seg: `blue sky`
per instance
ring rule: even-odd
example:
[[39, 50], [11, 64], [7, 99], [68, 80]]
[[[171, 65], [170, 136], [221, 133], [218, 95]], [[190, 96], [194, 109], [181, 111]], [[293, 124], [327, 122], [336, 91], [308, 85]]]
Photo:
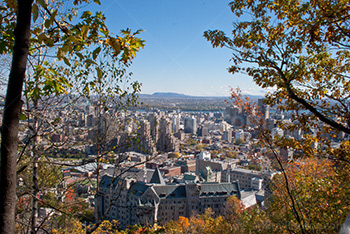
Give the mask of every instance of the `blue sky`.
[[228, 33], [232, 30], [232, 23], [237, 20], [228, 7], [229, 1], [218, 0], [105, 0], [100, 7], [95, 7], [96, 10], [101, 10], [106, 14], [109, 30], [117, 34], [122, 29], [129, 28], [133, 31], [143, 29], [141, 36], [146, 42], [145, 48], [139, 52], [130, 68], [133, 73], [133, 79], [142, 83], [142, 93], [149, 94], [156, 92], [174, 92], [197, 96], [228, 96], [230, 87], [239, 87], [245, 93], [260, 95], [264, 92], [252, 82], [251, 78], [239, 74], [234, 76], [228, 73], [227, 69], [230, 65], [231, 52], [224, 48], [212, 48], [211, 44], [203, 38], [203, 31], [210, 29], [221, 29]]

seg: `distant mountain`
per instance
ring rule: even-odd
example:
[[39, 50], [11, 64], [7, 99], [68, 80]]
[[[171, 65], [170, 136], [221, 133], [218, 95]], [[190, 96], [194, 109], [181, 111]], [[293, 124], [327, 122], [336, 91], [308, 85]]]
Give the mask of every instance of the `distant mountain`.
[[153, 96], [158, 96], [173, 97], [192, 97], [184, 94], [182, 94], [170, 92], [156, 92], [151, 95]]
[[[220, 96], [222, 97], [214, 96], [193, 96], [171, 92], [158, 92], [151, 94], [139, 94], [141, 106], [137, 106], [137, 109], [150, 110], [148, 109], [171, 110], [194, 111], [220, 111], [224, 110], [227, 105], [227, 100], [229, 103], [230, 97], [228, 96]], [[251, 100], [255, 101], [259, 98], [264, 98], [261, 96], [256, 96], [248, 95]]]
[[[168, 99], [166, 98], [174, 99], [172, 98], [189, 99], [221, 99], [223, 98], [228, 100], [229, 98], [229, 96], [194, 96], [177, 93], [171, 92], [156, 92], [152, 94], [140, 94], [139, 96], [142, 98], [154, 98], [158, 99], [159, 98], [163, 98]], [[248, 96], [250, 99], [255, 100], [265, 97], [258, 95], [242, 95], [244, 96]]]

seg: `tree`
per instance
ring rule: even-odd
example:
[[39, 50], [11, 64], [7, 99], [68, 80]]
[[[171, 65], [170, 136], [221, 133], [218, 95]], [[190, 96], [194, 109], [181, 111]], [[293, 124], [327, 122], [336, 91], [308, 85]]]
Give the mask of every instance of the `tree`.
[[245, 144], [245, 143], [244, 139], [240, 138], [237, 138], [236, 142], [234, 143], [238, 145]]
[[[290, 1], [240, 1], [236, 0], [229, 4], [233, 13], [243, 20], [234, 23], [232, 37], [219, 30], [209, 30], [204, 33], [205, 38], [211, 42], [214, 47], [226, 47], [233, 51], [233, 64], [228, 70], [233, 74], [240, 72], [250, 75], [256, 84], [263, 88], [267, 88], [271, 90], [266, 96], [266, 104], [277, 105], [280, 110], [294, 113], [291, 124], [279, 122], [279, 126], [286, 130], [293, 131], [300, 128], [304, 133], [304, 138], [300, 140], [281, 138], [275, 146], [291, 147], [302, 152], [304, 156], [332, 157], [344, 169], [348, 168], [349, 159], [347, 154], [349, 150], [346, 138], [340, 137], [340, 146], [335, 149], [330, 145], [331, 140], [335, 138], [337, 133], [349, 134], [349, 90], [350, 26], [350, 6], [348, 1], [325, 1], [321, 0], [305, 1], [294, 0]], [[307, 229], [301, 216], [298, 222], [302, 232], [306, 233]], [[290, 199], [295, 195], [289, 193]], [[318, 148], [317, 143], [322, 143]], [[296, 209], [294, 214], [299, 213]], [[288, 183], [288, 178], [284, 181]]]
[[18, 128], [21, 104], [21, 98], [23, 83], [24, 82], [29, 44], [32, 2], [33, 1], [18, 1], [18, 10], [17, 12], [18, 22], [14, 31], [15, 39], [13, 50], [13, 57], [8, 85], [8, 91], [6, 97], [5, 108], [1, 133], [2, 137], [1, 146], [1, 170], [0, 185], [2, 188], [0, 194], [1, 205], [0, 206], [0, 233], [14, 233], [15, 221], [16, 189], [16, 166], [18, 137]]
[[[233, 64], [228, 71], [232, 73], [243, 72], [252, 77], [256, 84], [264, 88], [272, 88], [272, 92], [267, 95], [267, 104], [278, 104], [285, 103], [280, 108], [287, 111], [293, 110], [297, 113], [296, 118], [303, 123], [311, 123], [309, 129], [318, 125], [315, 120], [320, 120], [332, 128], [350, 134], [349, 121], [349, 108], [347, 104], [349, 100], [349, 68], [348, 63], [350, 56], [349, 50], [350, 46], [350, 7], [348, 1], [337, 1], [333, 2], [318, 0], [307, 2], [298, 0], [284, 1], [241, 1], [237, 0], [229, 4], [233, 13], [244, 20], [235, 23], [231, 38], [222, 31], [218, 30], [209, 30], [204, 33], [205, 38], [211, 42], [214, 47], [227, 47], [233, 51]], [[312, 114], [305, 114], [302, 110], [307, 110]]]
[[186, 233], [189, 226], [190, 225], [189, 220], [188, 218], [182, 216], [181, 215], [177, 221], [173, 220], [172, 220], [168, 222], [164, 225], [165, 227], [166, 233], [178, 234], [182, 233]]
[[[59, 1], [52, 5], [43, 1], [19, 1], [9, 0], [1, 3], [1, 26], [0, 53], [12, 53], [12, 64], [8, 84], [2, 129], [1, 156], [1, 183], [2, 189], [0, 195], [1, 199], [0, 212], [0, 233], [14, 233], [15, 206], [16, 200], [16, 170], [18, 137], [18, 125], [20, 116], [22, 92], [25, 79], [26, 67], [28, 54], [32, 55], [36, 50], [40, 52], [40, 48], [45, 47], [56, 54], [54, 56], [58, 62], [71, 66], [67, 57], [77, 55], [87, 64], [93, 63], [92, 58], [96, 57], [101, 50], [101, 45], [110, 48], [114, 58], [127, 65], [139, 49], [143, 47], [143, 41], [127, 30], [123, 32], [124, 36], [115, 36], [109, 32], [104, 23], [104, 17], [102, 13], [93, 14], [88, 11], [83, 11], [79, 20], [74, 17], [78, 6], [89, 1], [74, 1], [72, 6], [66, 14], [62, 12], [65, 2]], [[37, 82], [25, 84], [32, 88], [28, 94], [36, 100], [42, 95], [52, 95], [65, 92], [65, 88], [71, 84], [56, 73], [48, 63], [43, 63], [35, 68]], [[44, 28], [31, 28], [31, 21], [36, 22], [38, 18], [42, 20]], [[94, 52], [83, 54], [83, 50], [91, 50]], [[93, 1], [99, 4], [99, 0]], [[30, 47], [36, 45], [38, 47]]]
[[[298, 210], [301, 214], [303, 225], [306, 229], [306, 233], [338, 233], [341, 225], [340, 221], [345, 219], [347, 212], [349, 212], [349, 188], [348, 184], [343, 184], [344, 177], [339, 177], [339, 171], [336, 170], [332, 161], [328, 159], [309, 159], [311, 158], [292, 163], [287, 166], [287, 173], [289, 178], [289, 182], [293, 196], [298, 200]], [[290, 201], [283, 181], [284, 177], [278, 176], [273, 180], [273, 197], [270, 202], [269, 207], [267, 211], [272, 222], [279, 228], [278, 233], [286, 233], [298, 231], [297, 223], [294, 216], [288, 208]], [[287, 223], [288, 223], [287, 229], [282, 227]]]

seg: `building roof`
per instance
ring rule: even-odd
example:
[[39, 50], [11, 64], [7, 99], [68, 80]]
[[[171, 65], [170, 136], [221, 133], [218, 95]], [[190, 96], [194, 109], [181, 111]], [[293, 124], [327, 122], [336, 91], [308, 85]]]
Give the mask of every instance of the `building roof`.
[[192, 181], [196, 180], [197, 176], [192, 174], [184, 174], [183, 178], [185, 179], [183, 180], [188, 180]]
[[145, 183], [146, 182], [139, 181], [137, 181], [130, 187], [129, 192], [129, 193], [135, 196], [142, 196], [142, 195], [150, 186]]
[[162, 186], [155, 186], [153, 187], [157, 194], [161, 199], [164, 198], [170, 199], [173, 198], [185, 198], [186, 196], [186, 190], [185, 185], [166, 185]]
[[[97, 169], [97, 163], [95, 162], [91, 162], [93, 163], [88, 163], [83, 165], [75, 166], [67, 168], [68, 169], [72, 171], [83, 173], [92, 173], [96, 171]], [[107, 169], [107, 168], [112, 166], [111, 164], [101, 163], [99, 165], [100, 169]]]
[[155, 184], [165, 185], [165, 183], [164, 179], [161, 174], [161, 172], [160, 172], [158, 167], [157, 167], [153, 174], [152, 179], [151, 177], [150, 183]]
[[237, 183], [204, 183], [200, 184], [200, 196], [225, 196], [237, 194], [239, 193], [239, 188]]
[[[118, 184], [119, 180], [118, 176], [117, 178], [112, 177], [108, 175], [104, 175], [101, 180], [100, 182], [100, 186], [103, 187], [108, 188], [112, 186], [112, 187], [116, 187]], [[113, 182], [113, 186], [112, 184]]]

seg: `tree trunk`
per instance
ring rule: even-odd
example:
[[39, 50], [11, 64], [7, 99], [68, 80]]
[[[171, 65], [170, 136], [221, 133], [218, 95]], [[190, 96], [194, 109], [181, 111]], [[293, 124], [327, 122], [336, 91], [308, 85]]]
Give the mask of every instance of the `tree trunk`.
[[21, 104], [21, 100], [23, 85], [25, 78], [26, 67], [28, 55], [29, 47], [31, 16], [32, 6], [33, 0], [18, 0], [17, 13], [17, 24], [14, 33], [15, 39], [11, 69], [8, 84], [5, 105], [2, 128], [0, 179], [0, 233], [5, 234], [11, 234], [15, 233], [15, 218], [16, 196], [16, 165], [18, 150], [18, 132]]
[[[33, 139], [32, 140], [32, 155], [33, 159], [32, 168], [32, 183], [33, 181], [32, 194], [33, 198], [32, 199], [32, 207], [31, 228], [31, 234], [33, 234], [37, 233], [38, 220], [39, 212], [39, 206], [38, 201], [39, 197], [38, 172], [38, 156], [37, 152], [36, 145], [38, 141], [38, 135], [37, 135], [39, 130], [38, 127], [38, 119], [35, 114], [34, 116], [34, 120], [33, 127], [34, 132], [32, 133], [35, 134]], [[38, 101], [34, 99], [34, 110], [37, 111], [38, 107]]]

